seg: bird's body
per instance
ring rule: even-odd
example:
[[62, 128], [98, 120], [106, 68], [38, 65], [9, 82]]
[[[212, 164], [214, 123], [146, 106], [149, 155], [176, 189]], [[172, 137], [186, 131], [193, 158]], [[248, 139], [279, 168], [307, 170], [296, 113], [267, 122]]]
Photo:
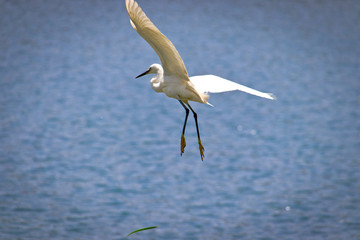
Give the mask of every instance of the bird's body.
[[185, 109], [186, 113], [181, 139], [181, 155], [186, 145], [184, 134], [185, 134], [186, 125], [189, 112], [189, 108], [193, 113], [195, 121], [201, 158], [203, 161], [204, 153], [204, 149], [201, 142], [196, 113], [190, 106], [189, 101], [192, 101], [201, 103], [211, 105], [208, 101], [209, 97], [209, 93], [216, 93], [237, 90], [246, 92], [250, 94], [269, 99], [274, 100], [275, 96], [270, 93], [264, 93], [225, 79], [212, 75], [206, 75], [189, 77], [184, 64], [178, 52], [174, 46], [156, 27], [145, 14], [139, 6], [134, 0], [125, 0], [125, 5], [130, 18], [130, 22], [132, 26], [150, 45], [154, 49], [161, 61], [162, 65], [158, 64], [152, 64], [148, 70], [136, 77], [137, 78], [149, 74], [156, 74], [150, 79], [151, 86], [155, 92], [161, 93], [162, 92], [171, 98], [177, 99]]
[[188, 101], [193, 101], [201, 103], [208, 103], [209, 95], [205, 92], [201, 92], [197, 90], [192, 81], [188, 78], [185, 80], [176, 75], [165, 75], [162, 66], [159, 64], [153, 64], [147, 71], [137, 77], [142, 76], [146, 74], [156, 74], [150, 79], [151, 86], [155, 92], [161, 93], [161, 92], [165, 93], [169, 97], [185, 102], [183, 103], [188, 103]]

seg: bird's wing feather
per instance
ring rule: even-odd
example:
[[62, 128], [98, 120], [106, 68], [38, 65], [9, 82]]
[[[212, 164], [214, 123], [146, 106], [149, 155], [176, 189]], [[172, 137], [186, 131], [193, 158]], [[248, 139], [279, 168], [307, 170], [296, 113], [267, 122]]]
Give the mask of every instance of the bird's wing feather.
[[130, 18], [130, 22], [132, 26], [138, 33], [141, 36], [146, 40], [155, 51], [160, 58], [165, 75], [177, 75], [181, 79], [188, 80], [188, 74], [184, 64], [178, 52], [170, 40], [166, 38], [150, 20], [143, 11], [137, 3], [133, 0], [125, 0], [126, 8]]
[[194, 84], [196, 90], [203, 93], [217, 93], [237, 90], [261, 97], [273, 100], [276, 100], [276, 96], [271, 93], [267, 93], [261, 92], [256, 90], [237, 83], [228, 80], [214, 75], [202, 75], [198, 76], [194, 76], [190, 77], [190, 81]]

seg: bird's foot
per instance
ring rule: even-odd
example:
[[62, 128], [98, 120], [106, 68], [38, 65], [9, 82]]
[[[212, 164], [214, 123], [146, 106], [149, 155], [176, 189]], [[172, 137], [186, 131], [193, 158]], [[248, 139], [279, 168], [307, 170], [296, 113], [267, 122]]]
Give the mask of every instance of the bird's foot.
[[184, 151], [186, 144], [185, 138], [183, 134], [182, 133], [181, 140], [181, 157], [182, 155], [184, 152]]
[[204, 157], [205, 156], [204, 153], [204, 148], [201, 142], [200, 138], [198, 139], [200, 154], [202, 162]]

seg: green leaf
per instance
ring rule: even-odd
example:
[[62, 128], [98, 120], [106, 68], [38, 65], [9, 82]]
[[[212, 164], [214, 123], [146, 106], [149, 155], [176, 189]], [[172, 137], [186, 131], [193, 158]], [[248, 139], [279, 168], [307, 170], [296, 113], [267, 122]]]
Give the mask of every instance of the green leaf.
[[127, 237], [135, 233], [146, 230], [157, 228], [159, 226], [151, 226], [153, 227], [148, 227], [139, 229], [132, 232], [127, 235]]

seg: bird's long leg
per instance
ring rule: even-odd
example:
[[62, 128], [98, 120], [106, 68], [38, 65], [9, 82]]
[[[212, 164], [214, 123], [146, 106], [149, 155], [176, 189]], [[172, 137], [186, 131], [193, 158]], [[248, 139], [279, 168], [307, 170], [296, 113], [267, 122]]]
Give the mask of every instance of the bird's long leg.
[[184, 152], [184, 150], [186, 145], [185, 136], [184, 137], [187, 121], [189, 113], [189, 110], [181, 100], [179, 100], [179, 101], [184, 108], [186, 112], [185, 120], [184, 122], [181, 138], [181, 156]]
[[197, 114], [187, 102], [187, 104], [188, 106], [192, 112], [195, 120], [197, 133], [198, 137], [199, 148], [202, 161], [203, 161], [204, 155], [204, 147], [203, 147], [201, 142], [199, 130], [197, 118]]

